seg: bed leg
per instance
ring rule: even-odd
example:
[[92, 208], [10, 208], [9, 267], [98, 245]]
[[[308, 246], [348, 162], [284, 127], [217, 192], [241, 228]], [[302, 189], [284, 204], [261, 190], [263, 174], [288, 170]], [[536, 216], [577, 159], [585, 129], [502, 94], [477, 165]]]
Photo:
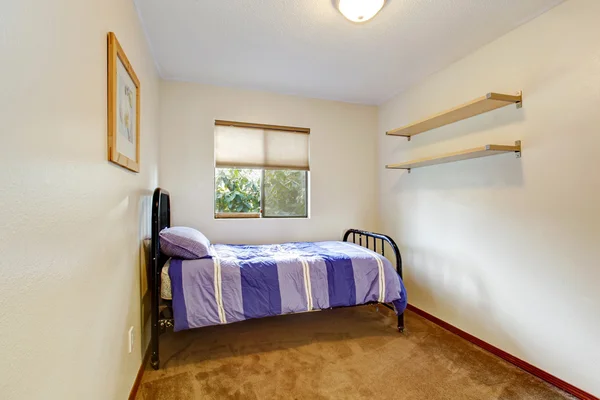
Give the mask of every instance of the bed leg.
[[154, 338], [153, 338], [151, 346], [152, 346], [150, 361], [151, 365], [154, 370], [158, 370], [159, 369], [159, 365], [158, 344], [158, 340], [154, 340]]
[[150, 363], [152, 368], [155, 370], [157, 370], [160, 368], [159, 363], [158, 349], [155, 349], [153, 344], [153, 348], [152, 350]]
[[154, 370], [159, 370], [159, 336], [160, 334], [158, 326], [158, 321], [154, 322], [154, 320], [151, 329], [151, 355], [150, 359], [151, 365]]
[[403, 333], [405, 329], [404, 318], [404, 313], [398, 316], [398, 331], [401, 333]]

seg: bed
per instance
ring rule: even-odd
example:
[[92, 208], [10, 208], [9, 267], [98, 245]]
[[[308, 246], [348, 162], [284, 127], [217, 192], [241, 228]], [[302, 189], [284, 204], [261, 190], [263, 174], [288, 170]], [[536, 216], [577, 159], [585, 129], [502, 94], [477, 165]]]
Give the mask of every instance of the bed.
[[[402, 281], [402, 261], [397, 245], [389, 236], [355, 229], [346, 230], [342, 241], [303, 242], [261, 245], [237, 245], [217, 244], [211, 246], [211, 257], [187, 260], [166, 257], [161, 251], [159, 233], [170, 226], [170, 197], [167, 191], [157, 188], [154, 193], [152, 207], [152, 260], [148, 277], [151, 294], [151, 366], [159, 370], [159, 336], [171, 327], [176, 331], [230, 323], [256, 318], [378, 303], [395, 311], [398, 317], [397, 328], [402, 333], [404, 329], [403, 313], [407, 303], [406, 291]], [[385, 256], [386, 247], [391, 250], [395, 263], [395, 267]]]

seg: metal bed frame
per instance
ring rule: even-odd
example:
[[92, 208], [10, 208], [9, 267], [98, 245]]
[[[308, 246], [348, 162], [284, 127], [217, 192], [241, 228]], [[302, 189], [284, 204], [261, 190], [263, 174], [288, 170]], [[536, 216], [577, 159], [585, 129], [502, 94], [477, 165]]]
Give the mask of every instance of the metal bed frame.
[[[152, 204], [152, 224], [151, 261], [147, 275], [151, 292], [151, 365], [155, 370], [159, 369], [159, 336], [173, 326], [173, 319], [172, 302], [162, 299], [160, 295], [160, 283], [162, 267], [168, 259], [160, 250], [159, 233], [162, 229], [170, 227], [170, 197], [169, 192], [158, 187], [154, 192]], [[344, 234], [343, 241], [350, 241], [379, 253], [385, 256], [385, 243], [389, 244], [395, 257], [397, 273], [402, 277], [402, 261], [399, 249], [393, 239], [386, 235], [354, 229], [349, 229]], [[404, 322], [404, 314], [398, 315], [397, 326], [398, 330], [402, 333], [405, 327]], [[380, 304], [394, 311], [394, 307], [385, 303], [369, 302], [358, 306], [370, 304]], [[363, 237], [366, 244], [363, 246]], [[376, 246], [378, 241], [380, 245]]]

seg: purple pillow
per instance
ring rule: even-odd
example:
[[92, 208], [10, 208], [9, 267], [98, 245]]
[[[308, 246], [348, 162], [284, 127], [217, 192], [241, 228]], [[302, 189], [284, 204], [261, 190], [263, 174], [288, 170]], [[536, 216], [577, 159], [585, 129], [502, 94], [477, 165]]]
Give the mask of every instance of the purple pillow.
[[165, 255], [182, 259], [199, 259], [211, 256], [210, 249], [210, 241], [200, 232], [195, 229], [187, 227], [173, 227], [164, 229], [159, 233], [160, 241], [160, 246], [161, 250]]

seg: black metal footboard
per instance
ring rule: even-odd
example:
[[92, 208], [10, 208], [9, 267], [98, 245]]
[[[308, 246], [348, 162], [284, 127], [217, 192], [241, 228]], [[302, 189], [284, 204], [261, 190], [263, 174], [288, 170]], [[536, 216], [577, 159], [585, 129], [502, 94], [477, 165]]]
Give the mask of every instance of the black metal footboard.
[[[155, 369], [159, 369], [159, 336], [168, 328], [173, 326], [173, 315], [171, 301], [163, 300], [160, 295], [161, 275], [162, 268], [168, 258], [160, 251], [159, 232], [170, 226], [170, 193], [158, 187], [154, 192], [152, 203], [152, 229], [151, 262], [148, 268], [147, 274], [151, 296], [151, 366]], [[398, 247], [392, 238], [386, 235], [353, 229], [345, 232], [343, 241], [351, 241], [381, 254], [385, 256], [386, 244], [389, 245], [395, 257], [397, 273], [402, 277], [402, 261]], [[404, 318], [401, 314], [398, 318], [398, 328], [401, 333], [404, 329]], [[390, 304], [381, 304], [393, 310]]]
[[[400, 252], [398, 247], [394, 240], [389, 236], [372, 232], [365, 231], [354, 229], [348, 229], [343, 236], [343, 241], [347, 242], [349, 241], [372, 250], [385, 256], [385, 244], [387, 243], [391, 248], [395, 258], [397, 272], [401, 278], [403, 277], [402, 270], [402, 261]], [[405, 327], [404, 322], [404, 313], [398, 316], [398, 322], [397, 326], [399, 331], [403, 332]], [[384, 306], [394, 311], [394, 309], [391, 305], [384, 303], [380, 303]], [[365, 242], [363, 246], [363, 237]], [[379, 247], [377, 245], [379, 239]], [[358, 243], [357, 240], [357, 235], [358, 237]]]

